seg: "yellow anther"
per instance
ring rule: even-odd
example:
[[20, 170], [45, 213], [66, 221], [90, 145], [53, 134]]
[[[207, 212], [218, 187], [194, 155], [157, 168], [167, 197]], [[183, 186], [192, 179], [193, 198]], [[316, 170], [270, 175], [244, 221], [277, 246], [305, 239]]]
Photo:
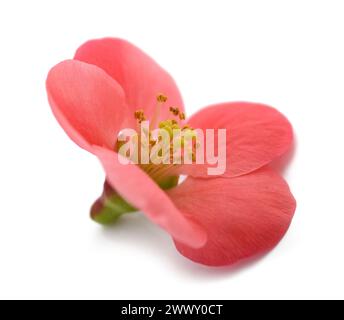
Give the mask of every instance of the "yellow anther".
[[144, 111], [142, 110], [138, 110], [136, 111], [135, 111], [134, 115], [135, 119], [137, 119], [140, 124], [141, 122], [146, 120], [146, 118], [144, 114]]
[[159, 123], [159, 127], [160, 129], [164, 128], [167, 124], [167, 122], [165, 121], [163, 121]]
[[159, 128], [161, 129], [165, 129], [169, 134], [172, 139], [173, 137], [173, 130], [177, 130], [180, 129], [180, 128], [177, 121], [173, 119], [174, 120], [166, 120], [159, 123]]
[[160, 129], [165, 130], [168, 132], [168, 133], [171, 139], [173, 136], [173, 130], [170, 126], [166, 126]]
[[137, 110], [137, 112], [136, 110], [134, 114], [135, 118], [135, 119], [139, 119], [142, 118], [142, 117], [144, 114], [143, 110]]
[[157, 102], [161, 103], [165, 103], [168, 99], [167, 96], [163, 95], [164, 94], [160, 94], [158, 95], [157, 96]]
[[170, 111], [173, 115], [178, 116], [180, 113], [180, 111], [178, 107], [170, 107]]

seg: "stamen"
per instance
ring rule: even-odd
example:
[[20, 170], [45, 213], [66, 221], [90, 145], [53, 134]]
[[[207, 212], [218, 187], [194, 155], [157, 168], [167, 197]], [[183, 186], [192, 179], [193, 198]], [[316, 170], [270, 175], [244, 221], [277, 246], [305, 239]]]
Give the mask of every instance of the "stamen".
[[151, 121], [151, 128], [155, 128], [157, 124], [157, 122], [160, 116], [161, 110], [162, 105], [168, 100], [168, 97], [163, 94], [158, 94], [156, 98], [157, 102], [157, 105]]
[[168, 98], [168, 97], [163, 94], [159, 94], [158, 96], [157, 94], [157, 102], [162, 103], [163, 103], [167, 102]]
[[185, 120], [186, 119], [185, 112], [184, 114], [183, 112], [179, 114], [180, 121], [181, 120]]
[[169, 109], [171, 113], [175, 116], [178, 116], [180, 113], [180, 111], [178, 107], [170, 107], [170, 109]]
[[146, 121], [146, 116], [145, 118], [144, 111], [142, 110], [138, 110], [136, 111], [135, 111], [134, 115], [135, 119], [137, 119], [139, 124], [140, 124], [144, 121]]

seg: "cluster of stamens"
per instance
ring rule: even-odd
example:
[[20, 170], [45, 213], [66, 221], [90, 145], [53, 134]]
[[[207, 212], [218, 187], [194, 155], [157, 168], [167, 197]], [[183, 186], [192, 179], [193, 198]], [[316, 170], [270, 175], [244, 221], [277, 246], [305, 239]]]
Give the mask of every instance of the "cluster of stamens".
[[[162, 94], [156, 96], [157, 105], [148, 128], [147, 132], [144, 132], [139, 129], [139, 133], [135, 138], [136, 142], [148, 141], [149, 148], [151, 159], [155, 157], [162, 157], [162, 151], [160, 151], [155, 155], [151, 155], [153, 147], [160, 141], [161, 137], [156, 139], [153, 132], [157, 130], [164, 130], [168, 133], [170, 141], [169, 147], [170, 149], [168, 154], [169, 160], [167, 165], [164, 158], [162, 163], [158, 165], [152, 163], [146, 164], [139, 163], [138, 165], [150, 175], [154, 178], [158, 179], [164, 176], [164, 175], [171, 167], [175, 166], [175, 156], [176, 150], [180, 152], [182, 158], [187, 154], [191, 161], [195, 161], [196, 155], [196, 144], [192, 142], [191, 146], [186, 147], [186, 139], [191, 139], [196, 138], [196, 132], [189, 126], [184, 124], [185, 114], [179, 108], [174, 106], [169, 108], [169, 110], [174, 118], [161, 121], [158, 123], [158, 118], [160, 117], [161, 107], [167, 102], [168, 98]], [[138, 124], [141, 125], [147, 118], [143, 110], [138, 110], [133, 114]], [[175, 132], [180, 132], [183, 137], [180, 139], [176, 139]], [[117, 147], [123, 145], [118, 140]], [[183, 151], [188, 148], [187, 152]]]

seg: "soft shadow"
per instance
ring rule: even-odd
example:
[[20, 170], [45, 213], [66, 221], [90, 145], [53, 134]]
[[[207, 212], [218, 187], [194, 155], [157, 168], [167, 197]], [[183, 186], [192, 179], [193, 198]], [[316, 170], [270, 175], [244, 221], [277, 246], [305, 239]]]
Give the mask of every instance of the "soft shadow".
[[211, 267], [198, 264], [193, 262], [179, 254], [173, 243], [169, 235], [149, 221], [142, 213], [134, 213], [126, 215], [119, 219], [117, 223], [111, 226], [103, 227], [100, 230], [100, 235], [108, 241], [116, 244], [120, 243], [125, 246], [132, 247], [137, 250], [142, 250], [154, 256], [158, 260], [165, 265], [165, 267], [188, 277], [207, 280], [212, 279], [230, 278], [256, 265], [265, 258], [267, 254], [260, 255], [247, 259], [228, 267]]
[[241, 261], [230, 266], [218, 267], [214, 267], [197, 264], [181, 256], [179, 257], [178, 261], [178, 267], [181, 271], [189, 276], [196, 277], [200, 279], [215, 279], [231, 278], [239, 274], [249, 270], [251, 268], [260, 265], [258, 264], [266, 258], [270, 253], [264, 253], [266, 254], [261, 254], [254, 257], [248, 258]]
[[171, 240], [168, 234], [151, 222], [140, 212], [130, 213], [122, 216], [114, 225], [103, 227], [100, 230], [100, 236], [104, 238], [107, 241], [114, 243], [114, 245], [119, 244], [129, 247], [129, 251], [133, 246], [133, 251], [138, 249], [152, 254], [157, 257], [170, 258], [168, 253], [171, 246]]

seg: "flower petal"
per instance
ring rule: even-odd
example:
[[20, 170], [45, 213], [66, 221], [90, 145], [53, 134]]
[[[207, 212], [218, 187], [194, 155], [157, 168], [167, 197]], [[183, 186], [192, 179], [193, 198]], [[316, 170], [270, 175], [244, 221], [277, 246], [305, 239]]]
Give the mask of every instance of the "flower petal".
[[[139, 109], [143, 109], [150, 120], [156, 106], [156, 98], [157, 94], [162, 93], [168, 97], [168, 105], [177, 106], [183, 109], [183, 104], [181, 96], [177, 87], [172, 77], [164, 70], [151, 58], [135, 46], [124, 40], [112, 38], [93, 40], [86, 43], [79, 48], [75, 55], [75, 59], [96, 65], [104, 70], [120, 84], [125, 92], [128, 105], [133, 112]], [[160, 119], [166, 119], [170, 117], [169, 108], [162, 108]]]
[[[290, 123], [280, 112], [273, 108], [262, 104], [242, 102], [232, 102], [211, 106], [199, 111], [188, 122], [193, 128], [206, 129], [227, 129], [227, 167], [225, 175], [230, 177], [237, 176], [249, 173], [266, 165], [287, 152], [291, 147], [293, 140], [293, 131]], [[207, 176], [207, 166], [201, 165], [186, 165], [178, 169], [180, 173], [195, 176]], [[216, 155], [217, 153], [216, 142], [215, 144]], [[214, 138], [218, 139], [216, 133]]]
[[143, 171], [138, 166], [131, 164], [124, 165], [119, 162], [119, 155], [112, 151], [98, 147], [94, 147], [93, 152], [100, 160], [104, 168], [107, 175], [107, 180], [116, 191], [127, 201], [133, 206], [141, 210], [155, 223], [159, 225], [170, 233], [175, 238], [192, 247], [201, 247], [206, 241], [206, 234], [203, 229], [197, 224], [189, 220], [183, 215], [179, 211], [164, 191], [160, 189], [158, 185]]
[[200, 249], [194, 249], [180, 241], [175, 241], [176, 247], [182, 255], [198, 263], [213, 266], [220, 266], [229, 265], [241, 260], [270, 250], [279, 242], [286, 232], [290, 224], [296, 208], [296, 204], [287, 184], [280, 176], [270, 169], [265, 168], [248, 175], [232, 178], [199, 179], [189, 177], [184, 183], [168, 192], [175, 204], [186, 217], [202, 225], [208, 234], [208, 243]]
[[95, 145], [104, 146], [108, 148], [113, 148], [116, 141], [117, 134], [120, 129], [127, 110], [125, 103], [124, 94], [122, 88], [109, 76], [101, 68], [78, 61], [70, 60], [61, 63], [54, 67], [49, 73], [46, 84], [50, 104], [53, 112], [60, 124], [73, 141], [86, 150], [90, 151], [90, 145]]

